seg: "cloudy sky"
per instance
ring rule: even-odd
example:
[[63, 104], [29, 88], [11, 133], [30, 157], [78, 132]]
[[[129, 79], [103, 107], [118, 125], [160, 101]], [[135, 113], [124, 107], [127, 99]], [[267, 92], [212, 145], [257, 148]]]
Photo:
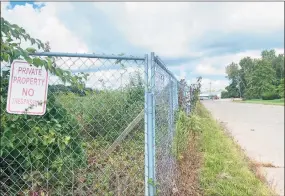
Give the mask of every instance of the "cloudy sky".
[[53, 52], [72, 52], [116, 54], [123, 53], [130, 55], [142, 56], [147, 53], [154, 52], [159, 55], [178, 78], [184, 78], [189, 82], [195, 81], [195, 77], [202, 76], [203, 80], [203, 90], [208, 90], [210, 81], [214, 90], [222, 89], [229, 83], [225, 77], [225, 66], [233, 61], [237, 62], [242, 58], [247, 56], [256, 57], [260, 56], [260, 52], [265, 49], [276, 49], [277, 53], [284, 53], [284, 3], [280, 2], [180, 2], [174, 3], [162, 2], [158, 3], [146, 2], [121, 2], [117, 3], [111, 2], [86, 2], [74, 3], [70, 2], [22, 3], [11, 2], [13, 3], [2, 3], [1, 11], [4, 18], [25, 28], [31, 35], [44, 41], [49, 41]]

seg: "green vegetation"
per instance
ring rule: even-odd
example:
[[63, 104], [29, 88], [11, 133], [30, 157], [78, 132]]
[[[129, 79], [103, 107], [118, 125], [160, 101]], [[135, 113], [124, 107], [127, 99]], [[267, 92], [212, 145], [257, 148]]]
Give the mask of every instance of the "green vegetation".
[[86, 134], [92, 137], [102, 137], [109, 141], [114, 141], [120, 134], [128, 125], [141, 111], [144, 107], [144, 90], [141, 78], [137, 74], [138, 80], [137, 82], [133, 81], [131, 83], [128, 87], [122, 90], [95, 91], [85, 96], [80, 96], [73, 93], [61, 93], [57, 95], [60, 101], [69, 112], [75, 116], [84, 128]]
[[230, 80], [230, 85], [226, 87], [226, 91], [222, 92], [222, 98], [241, 97], [245, 99], [259, 99], [270, 100], [282, 98], [284, 97], [284, 54], [276, 55], [275, 50], [266, 50], [261, 52], [261, 58], [255, 59], [249, 58], [251, 57], [246, 57], [240, 60], [239, 64], [232, 63], [226, 67], [227, 78]]
[[[185, 110], [186, 106], [186, 96], [184, 95], [185, 91], [187, 91], [192, 92], [189, 94], [193, 95], [191, 98], [190, 102], [192, 107], [191, 106], [191, 110], [194, 110], [197, 102], [199, 100], [199, 96], [201, 88], [201, 83], [202, 77], [197, 77], [196, 83], [192, 84], [191, 85], [190, 87], [188, 86], [185, 79], [181, 79], [179, 83], [178, 98], [178, 103], [180, 108]], [[189, 89], [185, 89], [188, 87]]]
[[[57, 92], [56, 96], [57, 100], [78, 123], [81, 137], [85, 144], [87, 166], [82, 166], [76, 170], [77, 174], [72, 184], [75, 185], [73, 190], [69, 190], [70, 193], [75, 192], [81, 194], [86, 194], [90, 193], [98, 195], [103, 193], [107, 195], [113, 195], [122, 194], [124, 190], [130, 195], [137, 193], [142, 193], [144, 189], [144, 175], [143, 171], [144, 159], [144, 131], [143, 122], [140, 122], [136, 127], [123, 141], [108, 157], [104, 156], [107, 149], [129, 124], [140, 112], [143, 108], [143, 91], [142, 84], [132, 81], [128, 88], [123, 90], [103, 91], [93, 91], [84, 96], [73, 93]], [[123, 188], [128, 185], [127, 191]], [[66, 189], [61, 187], [61, 191]], [[67, 168], [72, 168], [66, 165]]]
[[33, 53], [37, 49], [30, 47], [23, 50], [20, 45], [22, 39], [30, 42], [32, 46], [36, 45], [39, 50], [44, 51], [49, 50], [49, 44], [43, 44], [40, 40], [32, 38], [25, 30], [17, 25], [10, 23], [1, 17], [1, 65], [6, 63], [7, 67], [1, 73], [1, 130], [0, 128], [1, 144], [0, 154], [1, 158], [1, 187], [0, 191], [12, 195], [20, 194], [19, 190], [24, 194], [43, 193], [47, 191], [41, 187], [48, 181], [51, 187], [51, 192], [56, 191], [62, 187], [69, 187], [71, 184], [69, 178], [73, 178], [74, 174], [68, 167], [76, 169], [86, 165], [86, 156], [84, 147], [84, 143], [79, 136], [79, 123], [56, 101], [56, 97], [52, 94], [48, 94], [47, 112], [43, 117], [24, 115], [12, 115], [5, 112], [8, 88], [8, 82], [10, 74], [10, 63], [15, 59], [24, 59], [30, 63], [38, 67], [44, 67], [52, 74], [56, 75], [63, 81], [68, 83], [77, 88], [82, 88], [82, 83], [84, 76], [74, 76], [69, 72], [54, 66], [52, 58], [42, 58], [29, 56], [29, 53]]
[[[195, 135], [201, 131], [201, 129], [198, 123], [196, 115], [192, 115], [191, 118], [188, 117], [184, 111], [179, 111], [178, 114], [178, 118], [176, 124], [176, 133], [174, 138], [173, 151], [174, 154], [178, 161], [182, 157], [183, 157], [184, 152], [187, 150], [189, 143], [189, 139], [191, 135], [191, 134], [195, 134]], [[190, 132], [191, 129], [194, 132]]]
[[195, 126], [190, 127], [192, 131], [196, 132], [199, 131], [198, 142], [198, 147], [202, 157], [202, 164], [200, 170], [200, 185], [205, 195], [237, 195], [250, 196], [254, 195], [265, 196], [273, 195], [271, 191], [264, 182], [257, 178], [253, 171], [250, 168], [250, 162], [243, 152], [233, 140], [226, 134], [221, 126], [216, 122], [208, 111], [200, 104], [198, 104], [194, 114], [190, 117], [189, 122], [194, 121]]
[[[120, 195], [124, 194], [135, 195], [142, 193], [144, 184], [144, 141], [143, 122], [139, 123], [121, 144], [107, 158], [103, 154], [116, 138], [139, 113], [143, 108], [144, 90], [141, 78], [135, 74], [127, 87], [121, 90], [103, 91], [94, 90], [85, 88], [85, 84], [88, 74], [73, 74], [56, 66], [55, 59], [49, 57], [41, 58], [29, 54], [35, 52], [34, 48], [21, 49], [20, 44], [22, 40], [29, 40], [32, 44], [38, 46], [39, 51], [48, 51], [50, 48], [48, 44], [43, 44], [40, 40], [32, 38], [26, 33], [24, 29], [15, 24], [11, 24], [1, 17], [1, 63], [6, 64], [8, 69], [1, 71], [1, 127], [0, 131], [1, 141], [0, 157], [1, 161], [1, 184], [0, 193], [6, 195], [87, 195], [93, 194], [100, 195]], [[17, 115], [9, 114], [5, 111], [10, 73], [10, 63], [15, 59], [24, 59], [35, 66], [44, 67], [53, 75], [57, 75], [65, 85], [50, 85], [48, 94], [47, 111], [43, 116]], [[128, 187], [126, 190], [121, 187]]]
[[254, 99], [242, 101], [235, 101], [235, 102], [250, 103], [262, 104], [269, 105], [283, 105], [284, 107], [284, 98], [280, 99], [268, 100], [257, 99]]
[[[73, 93], [58, 93], [58, 99], [64, 106], [78, 121], [81, 126], [81, 132], [85, 142], [87, 143], [87, 147], [88, 167], [80, 170], [80, 178], [84, 181], [78, 189], [79, 192], [87, 193], [113, 195], [123, 194], [124, 190], [129, 195], [141, 194], [144, 190], [144, 125], [142, 120], [131, 133], [123, 141], [118, 148], [107, 157], [104, 156], [107, 149], [122, 132], [135, 117], [140, 113], [143, 108], [144, 98], [144, 87], [143, 89], [141, 78], [137, 74], [137, 80], [132, 80], [127, 88], [122, 90], [104, 91], [95, 91], [85, 96], [77, 95]], [[124, 189], [128, 184], [128, 190]], [[89, 191], [84, 192], [84, 189]]]
[[274, 195], [273, 191], [268, 187], [266, 183], [259, 175], [258, 171], [240, 148], [226, 132], [222, 126], [218, 123], [204, 107], [201, 103], [197, 103], [196, 107], [190, 117], [186, 115], [184, 111], [180, 111], [178, 117], [176, 127], [176, 134], [174, 142], [174, 153], [179, 161], [179, 180], [177, 183], [179, 193], [186, 195], [203, 195], [207, 196], [218, 195], [233, 195], [254, 196], [252, 195], [267, 196]]
[[[185, 112], [184, 107], [183, 109], [185, 100], [183, 94], [183, 90], [181, 90], [187, 86], [186, 82], [183, 78], [180, 82], [179, 95], [179, 106], [180, 110], [177, 112], [176, 117], [177, 117], [176, 122], [176, 131], [175, 136], [173, 142], [173, 147], [172, 149], [173, 153], [177, 160], [181, 158], [183, 154], [186, 150], [188, 146], [189, 139], [188, 138], [190, 137], [189, 126], [192, 130], [199, 131], [200, 131], [200, 129], [196, 122], [196, 116], [192, 116], [189, 121], [189, 119]], [[193, 95], [190, 101], [192, 107], [192, 111], [194, 111], [199, 99], [199, 96], [201, 88], [201, 82], [202, 78], [198, 76], [196, 83], [191, 86], [190, 90], [191, 90]]]

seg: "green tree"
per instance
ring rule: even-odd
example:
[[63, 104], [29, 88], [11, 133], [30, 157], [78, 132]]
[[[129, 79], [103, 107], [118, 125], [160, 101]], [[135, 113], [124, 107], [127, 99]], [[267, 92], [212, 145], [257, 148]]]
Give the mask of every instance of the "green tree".
[[264, 50], [261, 55], [263, 60], [265, 60], [269, 62], [274, 70], [276, 75], [276, 79], [274, 85], [277, 86], [279, 85], [281, 79], [284, 78], [284, 54], [279, 54], [277, 57], [275, 50]]
[[222, 99], [226, 98], [230, 98], [228, 91], [222, 91], [221, 93], [221, 97]]
[[269, 50], [265, 50], [261, 52], [262, 59], [267, 60], [272, 63], [276, 57], [276, 53], [275, 50], [271, 50], [267, 51]]
[[279, 54], [272, 62], [273, 69], [275, 70], [276, 75], [277, 83], [280, 83], [280, 80], [284, 78], [284, 54]]
[[[249, 99], [256, 98], [261, 98], [262, 94], [270, 92], [272, 95], [273, 94], [280, 90], [278, 86], [281, 84], [281, 81], [284, 76], [284, 56], [285, 55], [281, 54], [277, 56], [275, 50], [265, 50], [261, 52], [261, 58], [257, 59], [253, 59], [249, 57], [245, 57], [240, 60], [239, 67], [236, 63], [232, 63], [226, 67], [227, 78], [230, 80], [230, 84], [227, 88], [228, 96], [232, 96], [236, 95], [237, 88], [242, 97]], [[276, 97], [275, 95], [271, 97]]]
[[249, 57], [245, 57], [240, 60], [239, 64], [241, 68], [240, 70], [241, 86], [241, 92], [243, 98], [245, 95], [248, 83], [248, 80], [253, 72], [254, 72], [255, 66], [254, 60]]
[[228, 93], [228, 95], [230, 98], [234, 98], [239, 97], [239, 90], [237, 86], [238, 86], [237, 83], [237, 81], [233, 81], [230, 85], [225, 88]]
[[242, 95], [241, 90], [241, 82], [242, 84], [241, 77], [241, 72], [239, 68], [238, 64], [234, 63], [232, 63], [226, 67], [227, 78], [231, 80], [231, 84], [227, 87], [226, 88], [227, 92], [228, 90], [228, 95], [231, 97], [238, 97]]
[[278, 87], [278, 92], [280, 97], [284, 98], [284, 78], [282, 78]]
[[260, 59], [255, 61], [256, 65], [256, 66], [254, 70], [248, 77], [248, 81], [247, 96], [250, 98], [261, 98], [261, 95], [266, 92], [275, 90], [274, 85], [273, 85], [276, 79], [275, 77], [275, 73], [273, 69], [269, 60]]
[[237, 64], [233, 62], [231, 64], [226, 67], [227, 78], [231, 80], [237, 80], [239, 72], [239, 69], [238, 64]]

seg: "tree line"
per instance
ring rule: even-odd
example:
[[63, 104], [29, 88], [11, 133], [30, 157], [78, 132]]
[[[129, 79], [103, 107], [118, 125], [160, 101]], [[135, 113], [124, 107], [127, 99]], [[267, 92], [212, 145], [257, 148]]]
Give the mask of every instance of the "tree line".
[[226, 78], [230, 79], [230, 84], [225, 88], [226, 90], [222, 92], [221, 97], [224, 98], [235, 98], [240, 97], [244, 99], [276, 99], [284, 97], [284, 54], [279, 54], [277, 55], [275, 50], [265, 50], [261, 52], [261, 58], [257, 58], [245, 57], [240, 60], [238, 64], [233, 62], [226, 67]]

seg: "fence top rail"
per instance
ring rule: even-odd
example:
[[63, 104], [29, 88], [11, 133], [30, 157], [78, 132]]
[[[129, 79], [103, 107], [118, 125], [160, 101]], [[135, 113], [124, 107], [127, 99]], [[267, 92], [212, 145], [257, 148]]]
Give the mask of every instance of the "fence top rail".
[[128, 56], [104, 55], [94, 54], [76, 53], [72, 53], [54, 52], [35, 52], [37, 53], [32, 53], [29, 55], [40, 56], [45, 56], [62, 57], [73, 57], [90, 58], [96, 58], [107, 59], [124, 60], [137, 60], [144, 61], [146, 57], [136, 57]]
[[173, 73], [169, 71], [166, 67], [166, 66], [158, 56], [155, 56], [154, 61], [165, 71], [174, 79], [178, 82], [177, 78], [172, 74]]

